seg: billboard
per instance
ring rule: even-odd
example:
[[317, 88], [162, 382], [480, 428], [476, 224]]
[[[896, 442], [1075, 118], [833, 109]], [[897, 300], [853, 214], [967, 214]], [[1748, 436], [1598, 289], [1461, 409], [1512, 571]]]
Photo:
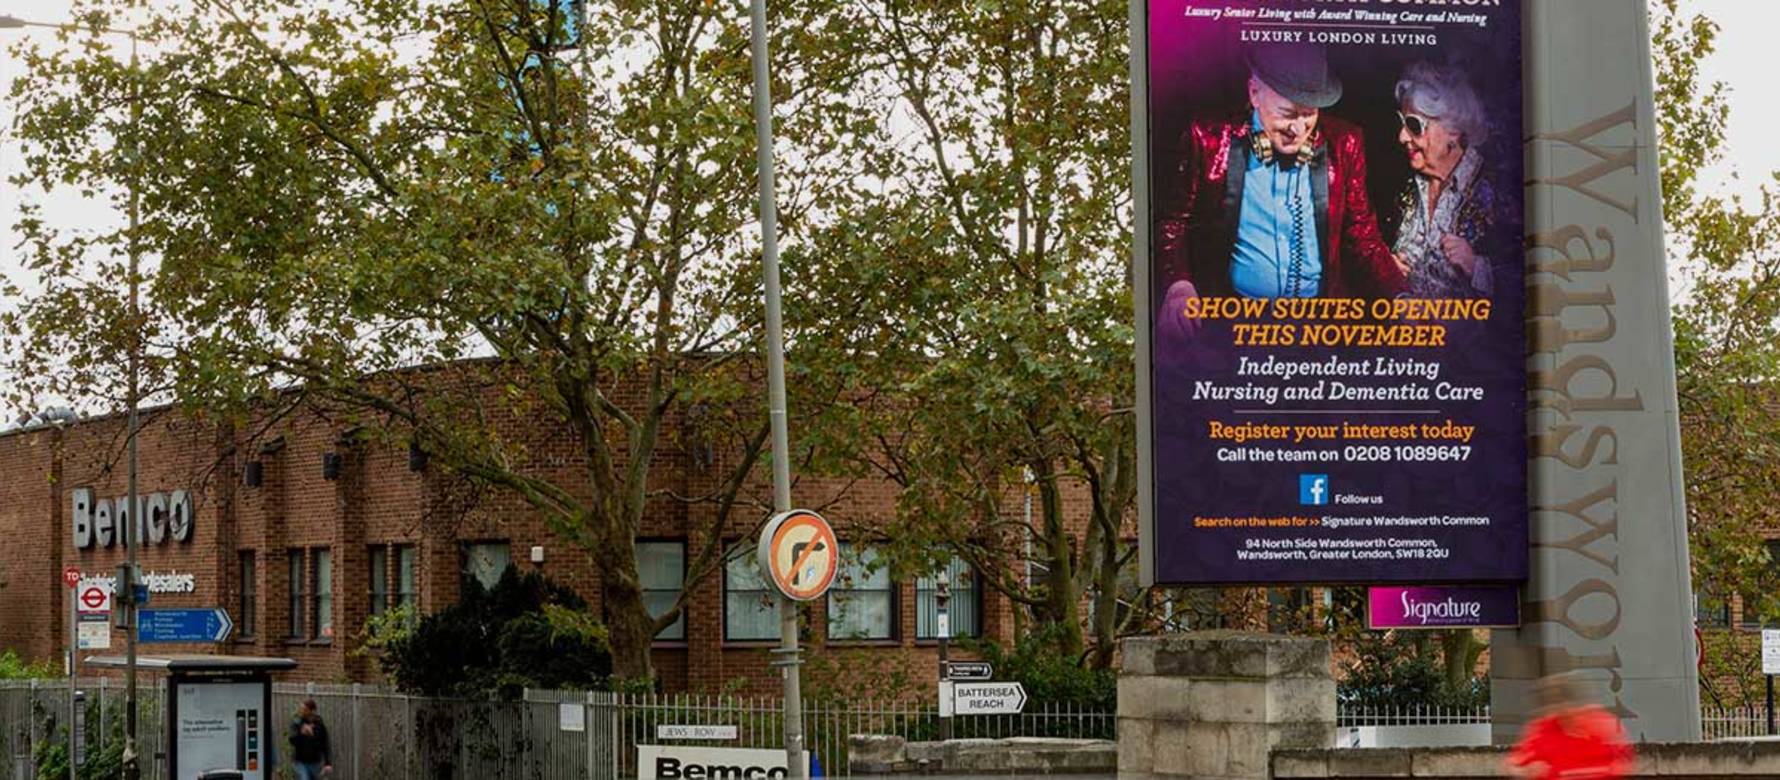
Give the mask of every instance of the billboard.
[[1265, 583], [1481, 583], [1522, 581], [1528, 570], [1521, 12], [1519, 0], [1433, 5], [1367, 0], [1139, 0], [1133, 11], [1137, 201], [1137, 255], [1144, 572], [1147, 581], [1178, 585]]
[[273, 741], [284, 736], [272, 720], [269, 703], [270, 683], [263, 679], [219, 679], [180, 679], [174, 682], [176, 699], [170, 708], [169, 730], [174, 740], [171, 774], [175, 780], [194, 780], [213, 772], [235, 770], [246, 780], [258, 780], [271, 776]]

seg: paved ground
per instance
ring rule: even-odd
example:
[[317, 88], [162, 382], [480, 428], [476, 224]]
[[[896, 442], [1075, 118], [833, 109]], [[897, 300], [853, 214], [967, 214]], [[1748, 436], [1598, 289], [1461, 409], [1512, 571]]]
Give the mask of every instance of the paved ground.
[[937, 776], [927, 775], [907, 776], [921, 780], [1117, 780], [1111, 775], [1100, 776], [1094, 775], [995, 775], [991, 776], [977, 775], [966, 776], [956, 775]]

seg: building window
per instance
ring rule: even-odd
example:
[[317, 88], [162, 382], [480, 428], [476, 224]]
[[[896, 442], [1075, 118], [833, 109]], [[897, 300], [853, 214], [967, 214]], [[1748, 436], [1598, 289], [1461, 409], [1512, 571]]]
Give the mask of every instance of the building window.
[[[680, 598], [685, 576], [685, 543], [678, 541], [649, 541], [637, 543], [636, 554], [643, 599], [650, 615], [657, 618], [669, 611]], [[659, 640], [681, 641], [685, 639], [685, 617], [683, 611], [672, 624], [665, 628], [655, 637]]]
[[462, 586], [467, 589], [469, 585], [473, 584], [485, 592], [493, 590], [499, 583], [506, 570], [511, 567], [510, 543], [506, 542], [465, 543], [462, 576]]
[[312, 551], [315, 581], [314, 586], [314, 609], [316, 629], [314, 639], [331, 639], [333, 635], [333, 570], [330, 550], [322, 548]]
[[300, 639], [306, 637], [307, 573], [305, 565], [304, 553], [303, 549], [291, 549], [288, 553], [289, 611], [289, 631], [287, 636], [293, 639]]
[[417, 604], [416, 550], [413, 545], [399, 545], [395, 548], [396, 572], [396, 604], [400, 607], [409, 607]]
[[256, 633], [257, 613], [257, 569], [254, 551], [238, 551], [239, 600], [235, 622], [238, 638], [247, 639], [254, 637]]
[[1708, 588], [1695, 593], [1695, 615], [1696, 625], [1701, 628], [1727, 628], [1730, 624], [1730, 602], [1717, 596]]
[[[981, 632], [981, 595], [974, 570], [962, 559], [953, 557], [945, 571], [949, 588], [948, 615], [950, 633], [949, 638], [979, 636]], [[917, 624], [917, 639], [938, 639], [938, 627], [937, 574], [918, 578], [916, 590]]]
[[776, 640], [780, 635], [776, 601], [768, 583], [756, 565], [755, 546], [744, 543], [733, 548], [726, 557], [724, 572], [724, 607], [725, 639], [731, 641]]
[[378, 617], [390, 608], [389, 577], [389, 547], [381, 545], [375, 545], [368, 548], [369, 614]]
[[857, 547], [844, 541], [840, 545], [840, 567], [828, 595], [828, 638], [834, 640], [890, 639], [894, 635], [895, 590], [886, 566], [882, 565], [876, 550], [868, 547]]

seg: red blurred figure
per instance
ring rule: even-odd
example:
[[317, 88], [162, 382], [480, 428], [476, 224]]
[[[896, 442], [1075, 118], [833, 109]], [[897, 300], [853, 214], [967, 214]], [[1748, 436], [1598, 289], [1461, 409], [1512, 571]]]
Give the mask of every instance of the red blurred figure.
[[1554, 675], [1540, 680], [1535, 689], [1535, 697], [1540, 705], [1540, 716], [1528, 725], [1525, 735], [1507, 760], [1509, 773], [1513, 776], [1541, 780], [1611, 780], [1628, 776], [1633, 767], [1634, 753], [1617, 718], [1600, 706], [1586, 703], [1579, 696], [1574, 682], [1568, 676]]

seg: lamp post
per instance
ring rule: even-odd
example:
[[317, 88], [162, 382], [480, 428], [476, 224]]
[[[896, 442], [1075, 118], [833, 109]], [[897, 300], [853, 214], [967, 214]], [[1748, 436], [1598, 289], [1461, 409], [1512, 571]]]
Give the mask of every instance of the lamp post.
[[[751, 43], [760, 218], [762, 227], [762, 267], [766, 314], [765, 320], [774, 503], [776, 513], [791, 511], [788, 433], [784, 364], [776, 201], [773, 166], [772, 104], [766, 6], [765, 0], [750, 1]], [[804, 755], [799, 663], [799, 608], [797, 602], [783, 595], [779, 598], [781, 645], [775, 652], [783, 657], [774, 664], [782, 668], [784, 676], [784, 735], [789, 779], [798, 780], [808, 777], [809, 764]]]
[[[137, 604], [135, 588], [138, 577], [138, 547], [140, 543], [134, 530], [141, 521], [138, 488], [138, 451], [141, 341], [138, 227], [139, 223], [140, 136], [138, 132], [141, 116], [139, 93], [134, 93], [130, 102], [130, 170], [128, 254], [128, 315], [131, 334], [127, 362], [127, 516], [121, 534], [127, 555], [127, 562], [116, 589], [126, 616], [126, 706], [123, 774], [124, 780], [137, 780], [140, 776], [140, 763], [137, 751], [138, 706], [137, 691]], [[35, 22], [8, 15], [0, 15], [0, 29], [17, 29], [31, 27], [59, 30], [80, 30], [127, 35], [130, 41], [130, 66], [133, 74], [138, 68], [138, 35], [135, 29]]]

